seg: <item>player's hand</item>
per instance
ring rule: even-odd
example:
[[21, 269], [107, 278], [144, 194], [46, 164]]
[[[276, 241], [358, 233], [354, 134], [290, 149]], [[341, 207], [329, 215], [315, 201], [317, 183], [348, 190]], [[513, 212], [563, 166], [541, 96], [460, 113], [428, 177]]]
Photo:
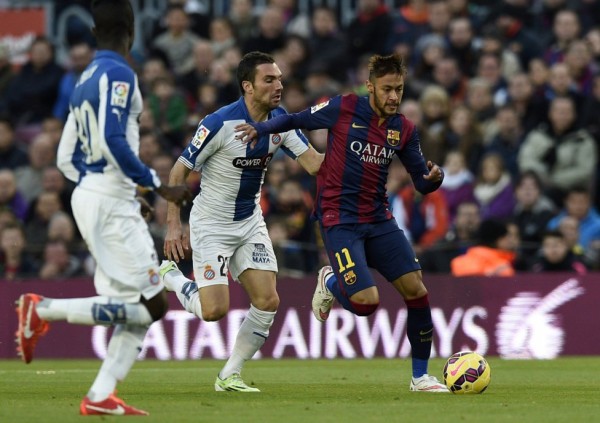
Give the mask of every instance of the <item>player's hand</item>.
[[178, 224], [170, 224], [168, 225], [163, 248], [164, 254], [169, 260], [172, 260], [178, 263], [180, 259], [184, 259], [184, 250], [189, 250], [189, 239], [183, 233], [180, 221]]
[[146, 201], [146, 199], [140, 196], [137, 196], [136, 199], [140, 204], [141, 208], [140, 211], [142, 216], [147, 222], [150, 221], [153, 215], [154, 211], [153, 207]]
[[168, 201], [175, 203], [180, 206], [186, 206], [192, 199], [192, 195], [190, 191], [187, 186], [183, 185], [170, 186], [166, 185], [162, 185], [156, 189], [157, 193]]
[[235, 129], [236, 134], [235, 138], [239, 140], [244, 144], [251, 143], [251, 148], [255, 147], [258, 137], [258, 133], [252, 125], [248, 123], [244, 123], [236, 126]]
[[436, 183], [441, 181], [443, 177], [443, 173], [440, 167], [436, 164], [431, 161], [427, 161], [427, 166], [429, 170], [429, 174], [423, 176], [424, 178], [425, 179], [430, 181], [431, 182]]

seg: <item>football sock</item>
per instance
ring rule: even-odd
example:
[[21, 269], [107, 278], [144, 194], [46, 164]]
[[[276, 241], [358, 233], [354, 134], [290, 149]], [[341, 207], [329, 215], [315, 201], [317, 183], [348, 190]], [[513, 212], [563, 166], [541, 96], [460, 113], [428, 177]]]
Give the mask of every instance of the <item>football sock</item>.
[[244, 320], [241, 325], [230, 357], [225, 365], [219, 374], [222, 379], [224, 379], [235, 373], [241, 373], [244, 362], [252, 358], [256, 352], [260, 349], [266, 340], [269, 334], [269, 330], [274, 320], [276, 312], [263, 311], [258, 309], [251, 305], [249, 310]]
[[341, 290], [340, 284], [337, 283], [337, 278], [335, 274], [333, 274], [326, 279], [325, 284], [330, 291], [336, 299], [341, 306], [345, 309], [353, 313], [356, 313], [355, 309], [354, 309], [350, 300], [347, 296], [346, 292]]
[[97, 402], [102, 401], [115, 391], [117, 382], [124, 380], [134, 363], [141, 350], [144, 338], [148, 328], [147, 326], [121, 325], [116, 325], [109, 343], [106, 357], [94, 382], [87, 395], [92, 402]]
[[431, 316], [431, 311], [428, 299], [428, 294], [423, 297], [412, 300], [405, 300], [407, 308], [407, 334], [412, 350], [412, 363], [413, 377], [417, 378], [422, 376], [428, 372], [428, 362], [431, 351], [433, 332], [433, 324]]
[[50, 321], [62, 320], [66, 320], [70, 323], [88, 325], [105, 325], [124, 324], [141, 325], [146, 326], [151, 324], [153, 320], [147, 308], [141, 303], [128, 304], [118, 300], [100, 296], [95, 297], [62, 299], [57, 299], [45, 298], [36, 305], [36, 310], [40, 318]]
[[174, 291], [185, 310], [195, 315], [202, 320], [202, 313], [197, 284], [192, 280], [188, 279], [182, 272], [176, 269], [177, 270], [172, 270], [163, 275], [163, 280], [168, 289]]

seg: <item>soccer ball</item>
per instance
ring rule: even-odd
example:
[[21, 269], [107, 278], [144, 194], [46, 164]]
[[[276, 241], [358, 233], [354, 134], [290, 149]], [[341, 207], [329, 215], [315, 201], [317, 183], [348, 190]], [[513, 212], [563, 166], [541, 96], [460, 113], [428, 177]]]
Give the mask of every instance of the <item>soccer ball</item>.
[[443, 369], [443, 374], [444, 382], [451, 392], [457, 394], [476, 394], [483, 393], [489, 385], [491, 378], [491, 370], [489, 365], [484, 357], [477, 353], [472, 351], [462, 351], [454, 354], [448, 359]]

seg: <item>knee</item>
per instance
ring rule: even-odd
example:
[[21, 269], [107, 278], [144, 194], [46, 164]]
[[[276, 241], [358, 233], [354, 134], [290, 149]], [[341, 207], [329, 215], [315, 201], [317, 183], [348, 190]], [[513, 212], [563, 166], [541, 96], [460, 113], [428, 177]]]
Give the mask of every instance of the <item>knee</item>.
[[280, 301], [278, 294], [275, 291], [267, 296], [252, 299], [252, 304], [258, 309], [262, 311], [273, 312], [277, 311]]
[[222, 319], [228, 313], [228, 309], [217, 304], [212, 305], [206, 305], [202, 304], [202, 319], [207, 322], [217, 321]]

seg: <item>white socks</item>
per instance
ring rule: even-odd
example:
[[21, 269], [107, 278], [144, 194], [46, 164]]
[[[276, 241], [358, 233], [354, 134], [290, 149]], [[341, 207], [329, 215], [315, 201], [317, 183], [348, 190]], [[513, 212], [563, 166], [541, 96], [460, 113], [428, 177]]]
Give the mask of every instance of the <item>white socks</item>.
[[269, 330], [274, 320], [276, 312], [269, 312], [260, 310], [251, 305], [247, 315], [240, 327], [231, 356], [219, 374], [220, 379], [224, 379], [235, 373], [241, 373], [244, 362], [252, 358], [256, 352], [260, 349], [266, 340], [269, 334]]
[[172, 270], [163, 275], [163, 281], [168, 290], [173, 291], [176, 293], [178, 299], [186, 311], [191, 313], [202, 319], [201, 303], [200, 302], [198, 288], [195, 282], [186, 277], [178, 270]]
[[70, 323], [88, 325], [109, 325], [123, 323], [131, 325], [136, 325], [149, 326], [153, 321], [151, 316], [145, 305], [138, 303], [129, 304], [121, 301], [100, 296], [95, 297], [64, 299], [57, 299], [45, 298], [37, 304], [36, 310], [40, 318], [50, 321], [62, 320], [66, 320]]
[[115, 391], [117, 383], [125, 378], [135, 362], [137, 357], [141, 350], [143, 341], [149, 327], [143, 326], [117, 325], [110, 340], [108, 347], [107, 355], [95, 380], [87, 395], [92, 402], [97, 402], [102, 401]]

